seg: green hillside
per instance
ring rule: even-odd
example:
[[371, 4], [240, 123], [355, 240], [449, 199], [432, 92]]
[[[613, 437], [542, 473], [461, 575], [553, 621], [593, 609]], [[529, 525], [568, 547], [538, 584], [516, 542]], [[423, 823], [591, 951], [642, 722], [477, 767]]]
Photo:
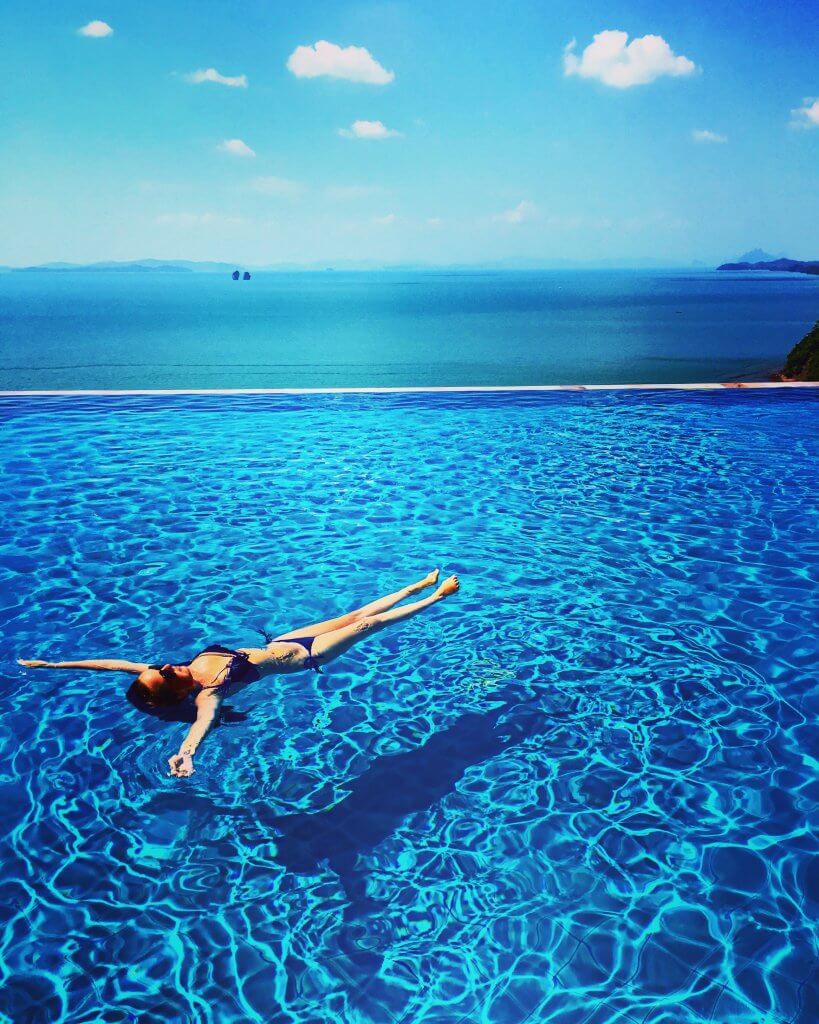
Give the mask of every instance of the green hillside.
[[783, 371], [784, 377], [806, 381], [819, 381], [819, 320], [807, 335], [793, 347], [787, 358]]

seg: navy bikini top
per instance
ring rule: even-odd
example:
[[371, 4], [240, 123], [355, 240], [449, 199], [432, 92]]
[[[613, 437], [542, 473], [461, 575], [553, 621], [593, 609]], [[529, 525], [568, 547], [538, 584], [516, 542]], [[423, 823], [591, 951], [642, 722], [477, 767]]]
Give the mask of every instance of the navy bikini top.
[[219, 690], [226, 695], [234, 683], [255, 681], [260, 678], [259, 670], [250, 662], [248, 653], [228, 648], [218, 644], [213, 644], [200, 651], [195, 657], [208, 653], [222, 654], [229, 657], [225, 670], [216, 677], [221, 680], [205, 686], [196, 683], [198, 688], [197, 692], [204, 690]]
[[[204, 654], [222, 654], [229, 658], [224, 669], [217, 675], [212, 683], [207, 685], [196, 684], [190, 695], [194, 697], [204, 690], [219, 690], [221, 694], [227, 695], [233, 683], [258, 680], [260, 676], [257, 668], [249, 661], [249, 655], [245, 652], [228, 648], [218, 644], [212, 644], [200, 651], [191, 661]], [[161, 669], [161, 665], [148, 665], [153, 669]]]

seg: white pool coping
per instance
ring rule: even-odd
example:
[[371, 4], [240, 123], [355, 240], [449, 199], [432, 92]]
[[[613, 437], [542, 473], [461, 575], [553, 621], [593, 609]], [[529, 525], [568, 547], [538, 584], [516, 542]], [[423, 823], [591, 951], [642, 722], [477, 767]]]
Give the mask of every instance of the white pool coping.
[[788, 381], [784, 382], [739, 382], [610, 384], [461, 386], [408, 386], [301, 388], [200, 388], [176, 389], [62, 389], [0, 390], [0, 397], [36, 397], [59, 396], [74, 397], [107, 396], [225, 395], [242, 394], [269, 395], [419, 393], [592, 391], [649, 390], [672, 390], [695, 391], [704, 390], [818, 388], [819, 382]]

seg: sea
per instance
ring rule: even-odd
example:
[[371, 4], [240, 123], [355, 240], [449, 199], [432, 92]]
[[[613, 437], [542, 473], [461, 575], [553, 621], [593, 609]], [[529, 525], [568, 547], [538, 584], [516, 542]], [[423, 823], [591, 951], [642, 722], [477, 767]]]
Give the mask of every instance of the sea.
[[254, 272], [248, 282], [217, 273], [7, 272], [0, 275], [0, 389], [121, 389], [403, 387], [574, 384], [678, 383], [767, 379], [819, 315], [819, 279], [801, 275], [687, 270], [566, 270], [511, 272]]

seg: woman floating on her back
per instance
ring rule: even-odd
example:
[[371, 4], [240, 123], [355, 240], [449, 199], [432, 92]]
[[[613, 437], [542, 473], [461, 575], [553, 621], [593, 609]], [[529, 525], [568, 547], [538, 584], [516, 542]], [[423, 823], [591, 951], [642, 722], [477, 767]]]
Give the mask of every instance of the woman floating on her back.
[[257, 680], [272, 675], [310, 669], [320, 673], [320, 666], [331, 662], [363, 638], [415, 615], [458, 590], [460, 585], [457, 576], [448, 577], [430, 596], [396, 608], [399, 602], [437, 584], [439, 571], [435, 570], [420, 581], [344, 615], [277, 636], [262, 648], [246, 647], [233, 649], [214, 644], [203, 649], [186, 665], [152, 665], [116, 659], [96, 659], [53, 663], [40, 660], [19, 660], [20, 665], [31, 668], [83, 669], [126, 672], [138, 676], [126, 692], [128, 700], [145, 713], [159, 715], [187, 699], [195, 702], [196, 718], [178, 752], [169, 758], [170, 774], [179, 777], [189, 776], [194, 772], [193, 755], [217, 718], [220, 705], [229, 691], [235, 693]]

